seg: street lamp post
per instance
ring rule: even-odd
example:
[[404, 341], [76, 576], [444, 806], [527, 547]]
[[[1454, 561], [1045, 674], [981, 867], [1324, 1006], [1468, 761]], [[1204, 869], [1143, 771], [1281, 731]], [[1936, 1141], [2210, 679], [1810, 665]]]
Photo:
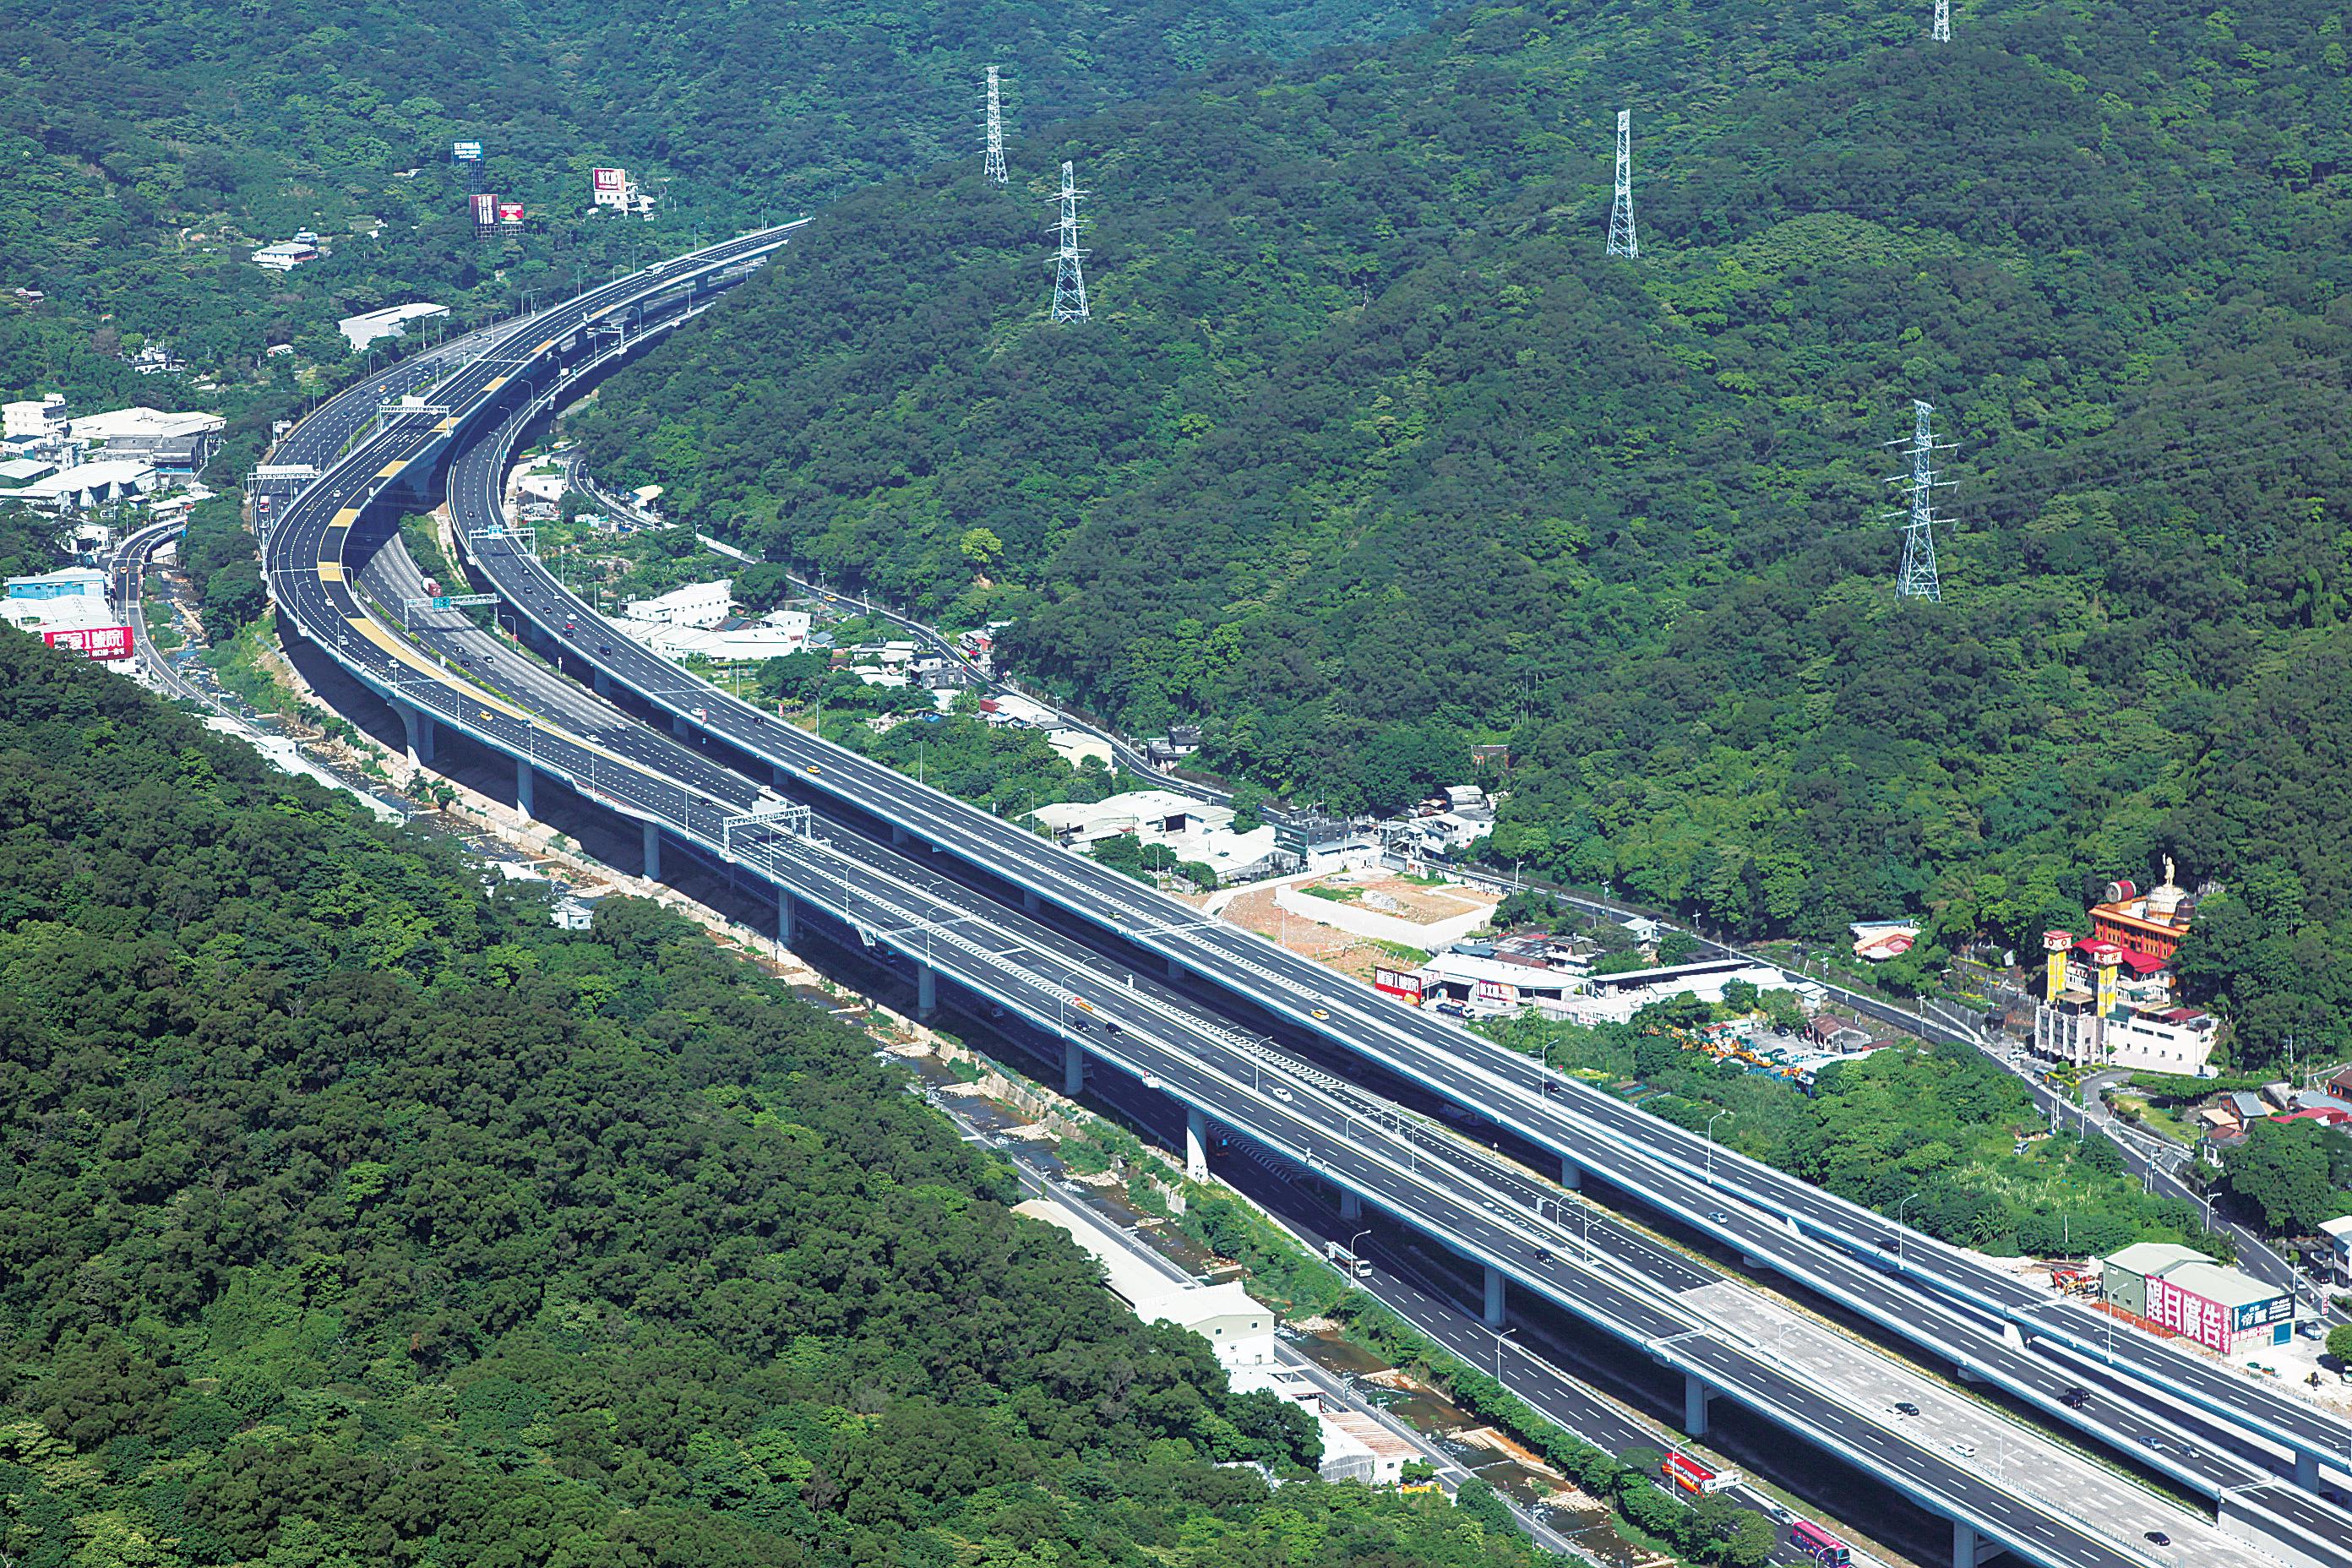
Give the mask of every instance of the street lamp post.
[[1895, 1213], [1898, 1268], [1904, 1264], [1904, 1231], [1902, 1227], [1902, 1215], [1905, 1208], [1921, 1195], [1919, 1191], [1916, 1190], [1898, 1204]]
[[1714, 1184], [1713, 1161], [1715, 1147], [1713, 1130], [1716, 1121], [1725, 1117], [1736, 1115], [1732, 1110], [1722, 1110], [1708, 1119], [1706, 1135], [1708, 1148], [1707, 1165], [1707, 1181], [1710, 1185]]
[[1516, 1328], [1508, 1328], [1494, 1332], [1496, 1342], [1496, 1380], [1500, 1384], [1503, 1381], [1502, 1360], [1503, 1344], [1506, 1337], [1516, 1333]]

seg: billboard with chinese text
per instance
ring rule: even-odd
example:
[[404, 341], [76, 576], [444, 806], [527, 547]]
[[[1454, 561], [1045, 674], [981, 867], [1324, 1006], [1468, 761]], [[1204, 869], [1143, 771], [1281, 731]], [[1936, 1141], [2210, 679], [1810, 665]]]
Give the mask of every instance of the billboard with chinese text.
[[133, 630], [129, 625], [48, 631], [43, 635], [48, 646], [76, 648], [92, 660], [110, 661], [131, 658], [133, 647]]

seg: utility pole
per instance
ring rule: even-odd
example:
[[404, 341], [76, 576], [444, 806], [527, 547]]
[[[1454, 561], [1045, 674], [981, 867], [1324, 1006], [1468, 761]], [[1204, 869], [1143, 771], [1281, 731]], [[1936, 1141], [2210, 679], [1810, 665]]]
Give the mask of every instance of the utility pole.
[[1633, 203], [1630, 144], [1630, 110], [1619, 110], [1616, 119], [1616, 139], [1614, 190], [1606, 254], [1610, 256], [1639, 257]]
[[1904, 521], [1904, 548], [1898, 581], [1898, 595], [1940, 604], [1940, 589], [1933, 537], [1935, 521], [1933, 491], [1952, 482], [1936, 479], [1933, 461], [1936, 451], [1951, 449], [1954, 443], [1936, 443], [1931, 427], [1932, 405], [1915, 399], [1915, 432], [1907, 443], [1899, 439], [1886, 443], [1889, 447], [1907, 446], [1912, 458], [1909, 472], [1890, 478], [1887, 483], [1907, 487], [1908, 509], [1881, 515]]
[[1057, 272], [1051, 318], [1055, 323], [1087, 320], [1090, 315], [1083, 276], [1082, 262], [1087, 253], [1077, 247], [1079, 202], [1089, 194], [1075, 189], [1074, 163], [1066, 160], [1061, 166], [1061, 185], [1058, 196], [1060, 245], [1057, 254]]
[[986, 79], [985, 142], [984, 177], [1001, 186], [1008, 184], [1008, 175], [1003, 154], [999, 76], [998, 68], [992, 65], [987, 68]]
[[1937, 42], [1948, 42], [1950, 38], [1949, 0], [1935, 0], [1932, 28], [1932, 39]]

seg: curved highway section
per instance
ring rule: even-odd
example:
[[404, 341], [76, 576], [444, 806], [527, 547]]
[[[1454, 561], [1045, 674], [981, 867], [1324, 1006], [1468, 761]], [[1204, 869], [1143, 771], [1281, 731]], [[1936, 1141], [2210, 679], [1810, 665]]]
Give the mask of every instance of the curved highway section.
[[[683, 727], [797, 784], [960, 858], [977, 874], [1017, 889], [1031, 909], [1045, 900], [1204, 984], [1229, 992], [1304, 1035], [1315, 1036], [1491, 1120], [1559, 1157], [1570, 1184], [1588, 1168], [1747, 1254], [1780, 1264], [1792, 1237], [1866, 1266], [1909, 1315], [1934, 1300], [2146, 1386], [2195, 1418], [2220, 1420], [2275, 1450], [2305, 1488], [2318, 1488], [2322, 1464], [2352, 1485], [2352, 1424], [2144, 1334], [2111, 1342], [2106, 1322], [1932, 1238], [1667, 1122], [1435, 1016], [1405, 1007], [1237, 927], [1202, 919], [1192, 908], [854, 752], [769, 720], [758, 710], [616, 636], [574, 643], [572, 658], [597, 679], [631, 689]], [[523, 552], [490, 547], [477, 556], [490, 583], [546, 632], [560, 633], [563, 620], [593, 626], [593, 615]], [[1695, 1181], [1770, 1218], [1710, 1201], [1677, 1204], [1664, 1194]]]
[[[547, 403], [563, 376], [550, 351], [618, 308], [646, 322], [648, 300], [662, 289], [742, 259], [723, 246], [533, 318], [436, 386], [432, 408], [343, 433], [354, 445], [271, 529], [271, 578], [293, 622], [430, 734], [433, 723], [450, 725], [520, 760], [519, 793], [528, 805], [531, 776], [545, 772], [643, 823], [656, 863], [665, 830], [737, 868], [821, 910], [867, 942], [881, 944], [1120, 1066], [1326, 1174], [1345, 1188], [1419, 1223], [1714, 1389], [1734, 1394], [1874, 1472], [1898, 1480], [1937, 1510], [2040, 1561], [2066, 1563], [2156, 1561], [2034, 1505], [1835, 1403], [1673, 1307], [1667, 1292], [1629, 1287], [1568, 1260], [1559, 1222], [1501, 1214], [1483, 1185], [1428, 1158], [1426, 1133], [1379, 1121], [1379, 1109], [1198, 1015], [1197, 1005], [1164, 985], [1107, 981], [1102, 955], [878, 846], [840, 847], [776, 795], [715, 760], [620, 718], [581, 710], [577, 689], [559, 706], [544, 668], [499, 670], [499, 683], [530, 686], [513, 696], [465, 683], [424, 640], [403, 638], [372, 615], [347, 573], [345, 550], [367, 493], [394, 479], [485, 406], [527, 364], [532, 405]], [[500, 536], [497, 479], [518, 419], [499, 435], [466, 444], [456, 462], [454, 502], [486, 573], [560, 649], [593, 646], [598, 674], [610, 679], [610, 640], [563, 634], [597, 626], [513, 541]], [[767, 721], [663, 666], [631, 682], [694, 726], [720, 711], [800, 790], [865, 760]], [[1082, 863], [1013, 829], [1024, 845], [1053, 856], [1056, 884]], [[1145, 894], [1130, 882], [1117, 889], [1124, 908]], [[824, 791], [856, 792], [862, 780], [835, 780]], [[532, 353], [501, 354], [520, 340], [536, 340]]]

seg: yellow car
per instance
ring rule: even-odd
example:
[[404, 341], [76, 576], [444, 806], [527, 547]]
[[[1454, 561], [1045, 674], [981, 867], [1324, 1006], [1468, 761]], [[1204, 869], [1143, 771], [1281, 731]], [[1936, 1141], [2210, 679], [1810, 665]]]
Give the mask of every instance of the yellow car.
[[1318, 1007], [1311, 1009], [1311, 1016], [1318, 1020], [1327, 1020], [1329, 1016], [1328, 1010]]
[[811, 774], [817, 774], [821, 773], [820, 767], [816, 764], [806, 764], [806, 772]]

